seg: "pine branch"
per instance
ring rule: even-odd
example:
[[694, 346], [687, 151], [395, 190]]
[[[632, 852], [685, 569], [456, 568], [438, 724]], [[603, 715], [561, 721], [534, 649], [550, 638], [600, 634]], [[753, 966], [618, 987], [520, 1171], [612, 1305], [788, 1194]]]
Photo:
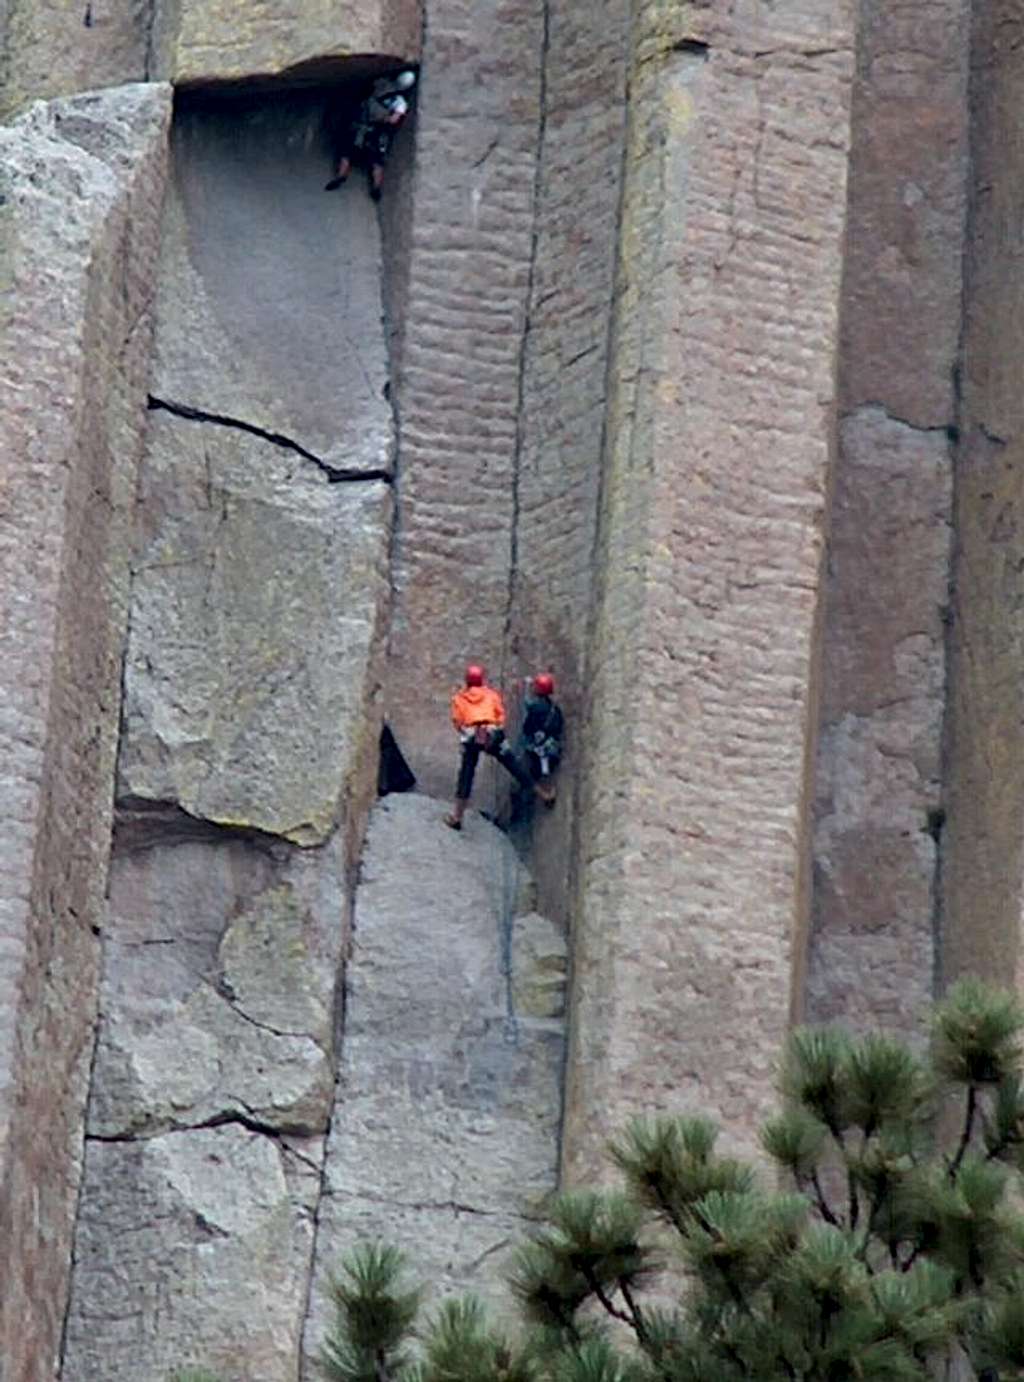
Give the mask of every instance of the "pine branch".
[[848, 1214], [849, 1228], [851, 1232], [856, 1229], [859, 1219], [860, 1207], [853, 1173], [848, 1161], [847, 1163], [848, 1201]]
[[838, 1218], [829, 1205], [821, 1185], [817, 1167], [811, 1174], [811, 1183], [813, 1187], [817, 1206], [824, 1220], [834, 1227], [840, 1227]]
[[644, 1348], [649, 1342], [649, 1335], [643, 1316], [641, 1308], [634, 1299], [627, 1282], [624, 1278], [620, 1278], [618, 1282], [619, 1289], [631, 1317], [631, 1322], [639, 1344]]
[[964, 1127], [957, 1150], [956, 1154], [949, 1168], [949, 1174], [951, 1181], [955, 1178], [970, 1143], [977, 1109], [977, 1086], [972, 1083], [968, 1087], [965, 1121]]
[[665, 1195], [663, 1187], [659, 1181], [655, 1188], [659, 1208], [681, 1237], [685, 1237], [685, 1231], [681, 1216]]
[[580, 1270], [589, 1287], [603, 1308], [610, 1316], [631, 1327], [635, 1327], [634, 1322], [628, 1313], [617, 1308], [602, 1287], [596, 1275], [589, 1266], [581, 1266]]

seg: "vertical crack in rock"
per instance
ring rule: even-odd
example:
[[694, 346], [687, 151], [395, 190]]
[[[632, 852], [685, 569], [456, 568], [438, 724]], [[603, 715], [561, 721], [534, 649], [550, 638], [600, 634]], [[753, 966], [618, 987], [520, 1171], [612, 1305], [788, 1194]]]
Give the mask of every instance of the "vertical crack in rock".
[[154, 45], [158, 6], [162, 0], [146, 0], [146, 16], [144, 28], [143, 71], [143, 80], [147, 82], [153, 80], [155, 60]]
[[525, 406], [527, 362], [534, 306], [540, 228], [539, 224], [548, 110], [548, 67], [550, 52], [550, 0], [542, 0], [542, 27], [541, 50], [538, 71], [538, 119], [532, 201], [533, 221], [531, 233], [525, 297], [525, 307], [516, 381], [516, 406], [515, 443], [511, 475], [511, 517], [508, 578], [502, 649], [502, 672], [505, 676], [510, 655], [514, 665], [517, 648], [513, 620], [518, 574], [521, 503], [520, 487], [526, 425]]
[[[58, 1379], [63, 1377], [69, 1326], [74, 1302], [79, 1230], [85, 1187], [84, 1170], [87, 1144], [89, 1137], [86, 1124], [83, 1120], [79, 1156], [79, 1167], [71, 1234], [69, 1266], [69, 1288], [62, 1319], [56, 1373]], [[101, 1016], [97, 1011], [93, 1027], [87, 1089], [91, 1091], [94, 1084], [98, 1050], [98, 1035]]]

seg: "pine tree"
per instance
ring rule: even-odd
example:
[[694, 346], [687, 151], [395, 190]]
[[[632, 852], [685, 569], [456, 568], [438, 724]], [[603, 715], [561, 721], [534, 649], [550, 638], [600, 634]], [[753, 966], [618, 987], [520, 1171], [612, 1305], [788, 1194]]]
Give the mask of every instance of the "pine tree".
[[[417, 1330], [418, 1295], [402, 1284], [402, 1257], [381, 1244], [361, 1247], [347, 1262], [335, 1287], [336, 1320], [322, 1363], [331, 1382], [850, 1382], [926, 1382], [953, 1355], [966, 1355], [985, 1382], [1024, 1382], [1024, 1011], [1014, 997], [966, 979], [936, 1008], [928, 1058], [883, 1035], [855, 1038], [837, 1029], [798, 1029], [792, 1035], [781, 1079], [782, 1109], [763, 1129], [762, 1148], [788, 1185], [716, 1150], [717, 1130], [707, 1118], [661, 1117], [635, 1120], [609, 1150], [624, 1182], [619, 1191], [575, 1191], [555, 1197], [546, 1223], [517, 1251], [510, 1283], [522, 1318], [512, 1340], [489, 1323], [479, 1301], [449, 1301], [422, 1331]], [[675, 1308], [665, 1309], [666, 1279], [674, 1281]]]

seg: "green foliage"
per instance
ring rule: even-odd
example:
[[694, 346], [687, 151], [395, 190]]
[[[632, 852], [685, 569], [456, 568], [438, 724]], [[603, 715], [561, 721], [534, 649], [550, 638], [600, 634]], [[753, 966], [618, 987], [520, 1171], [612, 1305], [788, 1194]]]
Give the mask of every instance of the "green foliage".
[[694, 1204], [714, 1190], [743, 1192], [753, 1184], [753, 1170], [734, 1159], [715, 1156], [714, 1148], [718, 1133], [711, 1120], [695, 1117], [670, 1118], [663, 1116], [653, 1119], [635, 1119], [628, 1126], [624, 1135], [610, 1147], [610, 1155], [624, 1175], [628, 1190], [637, 1202], [677, 1228], [685, 1222]]
[[[716, 1126], [704, 1117], [659, 1117], [634, 1120], [609, 1150], [625, 1184], [622, 1191], [573, 1191], [554, 1200], [547, 1222], [516, 1250], [511, 1282], [523, 1325], [513, 1341], [494, 1328], [477, 1300], [446, 1302], [415, 1346], [416, 1293], [400, 1287], [401, 1257], [377, 1245], [351, 1257], [335, 1287], [336, 1323], [324, 1364], [333, 1382], [786, 1382], [927, 1382], [956, 1354], [966, 1354], [981, 1377], [1024, 1382], [1024, 1071], [1024, 1013], [1016, 999], [972, 980], [956, 985], [936, 1010], [928, 1060], [889, 1037], [800, 1028], [792, 1034], [781, 1077], [782, 1107], [762, 1130], [761, 1146], [791, 1189], [781, 1192], [739, 1159], [718, 1154]], [[953, 1097], [963, 1106], [959, 1124], [945, 1137]]]
[[481, 1303], [471, 1296], [463, 1299], [445, 1301], [435, 1319], [425, 1342], [423, 1364], [419, 1370], [417, 1382], [532, 1382], [537, 1375], [536, 1365], [529, 1355], [513, 1347], [504, 1335], [489, 1326]]
[[335, 1325], [327, 1337], [320, 1362], [324, 1375], [333, 1382], [381, 1382], [384, 1377], [398, 1376], [408, 1364], [404, 1350], [419, 1309], [421, 1292], [401, 1286], [405, 1256], [392, 1246], [376, 1243], [361, 1243], [343, 1262], [340, 1273], [331, 1280], [331, 1294], [335, 1312]]
[[1015, 995], [995, 990], [978, 979], [968, 978], [954, 985], [944, 1002], [937, 1007], [934, 1024], [934, 1057], [938, 1074], [961, 1085], [995, 1085], [1017, 1073], [1021, 1056], [1020, 1038], [1024, 1022], [1024, 1011]]

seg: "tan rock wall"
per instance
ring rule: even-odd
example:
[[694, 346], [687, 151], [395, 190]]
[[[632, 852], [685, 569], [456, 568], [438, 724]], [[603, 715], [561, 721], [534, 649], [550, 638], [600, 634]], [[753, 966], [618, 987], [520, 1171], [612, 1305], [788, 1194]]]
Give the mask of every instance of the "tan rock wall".
[[0, 1224], [8, 1251], [0, 1268], [0, 1334], [4, 1382], [53, 1378], [64, 1309], [98, 979], [96, 934], [103, 919], [122, 644], [126, 619], [130, 523], [148, 372], [149, 301], [164, 180], [169, 91], [153, 85], [39, 106], [23, 120], [0, 130], [2, 172], [2, 393], [0, 448], [4, 501], [0, 530], [0, 727], [5, 833], [0, 889], [3, 965], [0, 974]]
[[546, 668], [555, 674], [557, 697], [566, 717], [567, 735], [557, 808], [534, 817], [531, 860], [544, 910], [565, 919], [574, 814], [573, 786], [580, 757], [586, 650], [593, 583], [593, 560], [608, 379], [608, 337], [611, 322], [625, 128], [630, 6], [622, 0], [596, 7], [553, 1], [547, 7], [539, 138], [533, 265], [523, 349], [509, 620], [505, 664], [516, 680]]
[[1017, 362], [1024, 328], [1024, 284], [1017, 269], [1017, 224], [1020, 189], [1019, 95], [1024, 74], [1024, 19], [1014, 5], [995, 0], [974, 8], [972, 44], [972, 221], [965, 266], [965, 305], [960, 438], [956, 461], [955, 516], [957, 533], [948, 717], [949, 811], [942, 877], [944, 900], [939, 977], [945, 982], [971, 971], [1002, 982], [1023, 980], [1021, 937], [1024, 823], [1021, 670], [1024, 655], [1023, 590], [1018, 537], [1024, 515], [1021, 475], [1024, 462], [1024, 418]]
[[26, 106], [30, 101], [133, 81], [168, 80], [176, 84], [200, 84], [273, 78], [296, 67], [299, 80], [315, 68], [330, 72], [348, 57], [377, 55], [415, 61], [420, 51], [422, 19], [420, 0], [348, 0], [342, 6], [332, 0], [244, 0], [25, 0], [8, 0], [0, 9], [0, 119]]
[[[521, 346], [530, 292], [544, 21], [540, 0], [486, 0], [476, 5], [437, 4], [429, 11], [417, 134], [417, 175], [411, 211], [412, 235], [398, 403], [400, 426], [400, 518], [396, 538], [394, 577], [396, 603], [391, 632], [387, 715], [425, 790], [447, 797], [455, 784], [455, 745], [448, 718], [448, 697], [469, 656], [482, 660], [498, 681], [502, 679], [512, 571]], [[493, 804], [488, 771], [481, 774], [480, 804]]]
[[951, 441], [956, 408], [954, 381], [959, 332], [966, 181], [968, 7], [962, 0], [898, 7], [871, 2], [861, 5], [855, 85], [839, 384], [843, 411], [829, 546], [821, 739], [817, 770], [814, 914], [805, 1016], [917, 1032], [934, 987], [937, 860], [942, 818], [942, 744], [952, 491]]
[[593, 1170], [606, 1138], [632, 1110], [700, 1107], [722, 1119], [734, 1143], [751, 1148], [754, 1128], [774, 1102], [774, 1063], [786, 1030], [806, 904], [808, 750], [812, 740], [821, 548], [834, 411], [833, 377], [843, 240], [853, 29], [849, 4], [796, 3], [753, 17], [726, 7], [642, 6], [637, 14], [602, 531], [596, 560], [601, 582], [591, 675], [575, 920], [573, 1013], [564, 1154], [570, 1177]]
[[6, 11], [0, 10], [0, 119], [24, 108], [30, 101], [147, 79], [149, 34], [154, 0], [8, 0]]
[[349, 0], [339, 5], [336, 0], [249, 0], [242, 6], [234, 0], [155, 0], [152, 66], [155, 74], [178, 83], [201, 83], [275, 75], [310, 61], [370, 54], [391, 55], [408, 60], [418, 57], [421, 37], [421, 6], [418, 0]]

